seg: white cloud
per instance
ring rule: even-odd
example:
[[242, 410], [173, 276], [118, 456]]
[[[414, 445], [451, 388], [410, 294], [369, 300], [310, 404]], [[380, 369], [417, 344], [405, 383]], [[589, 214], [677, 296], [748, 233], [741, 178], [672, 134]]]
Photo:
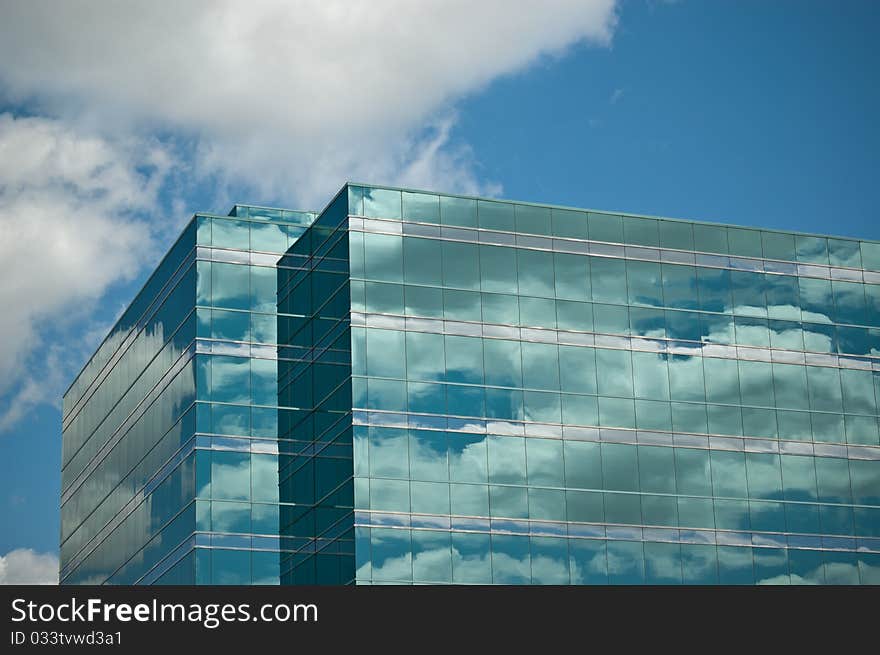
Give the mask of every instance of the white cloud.
[[50, 553], [38, 553], [28, 548], [19, 548], [11, 551], [4, 556], [0, 554], [0, 584], [29, 584], [58, 585], [59, 564], [57, 555]]
[[[115, 281], [131, 279], [152, 255], [152, 229], [142, 217], [155, 209], [157, 191], [172, 162], [162, 147], [132, 138], [111, 142], [105, 138], [80, 134], [62, 121], [42, 118], [18, 118], [0, 113], [0, 277], [0, 307], [0, 396], [0, 430], [7, 428], [33, 406], [60, 392], [70, 371], [63, 370], [62, 356], [80, 348], [76, 342], [65, 346], [41, 344], [39, 323], [46, 320], [54, 325], [75, 319]], [[27, 357], [35, 348], [42, 348], [41, 360], [30, 376], [23, 376]]]
[[[558, 55], [577, 42], [609, 44], [616, 23], [615, 0], [547, 0], [531, 2], [445, 0], [348, 2], [343, 0], [226, 0], [156, 1], [148, 3], [113, 3], [85, 0], [58, 3], [38, 0], [26, 3], [0, 1], [5, 20], [0, 28], [0, 76], [15, 99], [37, 99], [48, 111], [80, 114], [107, 125], [130, 124], [182, 131], [197, 141], [197, 173], [219, 180], [244, 180], [263, 195], [319, 206], [347, 177], [490, 192], [474, 173], [471, 155], [448, 144], [452, 103], [501, 76], [520, 71], [542, 57]], [[440, 116], [438, 128], [424, 133], [423, 127]]]

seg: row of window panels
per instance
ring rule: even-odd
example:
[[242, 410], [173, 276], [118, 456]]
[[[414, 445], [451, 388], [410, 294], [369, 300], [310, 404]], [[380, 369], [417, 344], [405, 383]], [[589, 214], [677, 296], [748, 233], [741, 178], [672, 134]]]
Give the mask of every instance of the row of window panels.
[[278, 585], [280, 581], [279, 566], [279, 554], [275, 552], [210, 548], [196, 548], [189, 553], [177, 564], [152, 584], [161, 585]]
[[[549, 439], [565, 439], [570, 441], [639, 444], [648, 446], [677, 447], [740, 452], [782, 453], [795, 455], [864, 460], [880, 460], [880, 450], [875, 446], [803, 441], [810, 435], [784, 436], [778, 438], [745, 437], [625, 428], [567, 425], [427, 414], [409, 414], [402, 412], [372, 411], [356, 409], [351, 414], [350, 426], [368, 426], [439, 431], [447, 430], [468, 435], [482, 435], [486, 434]], [[311, 442], [316, 445], [325, 440], [322, 435], [331, 421], [323, 421], [313, 429], [310, 423], [304, 421], [286, 430], [279, 442], [287, 452], [298, 452]], [[328, 416], [335, 421], [348, 415], [344, 412], [325, 412], [319, 409], [313, 412], [316, 417]]]
[[[202, 585], [219, 584], [254, 585], [278, 585], [280, 581], [280, 553], [263, 550], [252, 550], [233, 547], [228, 548], [193, 545], [194, 538], [181, 545], [178, 550], [186, 554], [172, 562], [163, 562], [138, 581], [137, 584], [163, 585]], [[177, 558], [177, 553], [172, 553], [167, 559]]]
[[[880, 273], [859, 268], [834, 266], [717, 254], [635, 245], [626, 245], [584, 240], [564, 239], [499, 231], [482, 231], [456, 227], [427, 225], [417, 223], [349, 217], [347, 227], [356, 244], [362, 239], [361, 234], [379, 234], [389, 236], [499, 247], [516, 248], [581, 256], [607, 257], [656, 263], [676, 264], [755, 272], [872, 283], [880, 283]], [[329, 241], [320, 254], [309, 256], [304, 253], [294, 256], [296, 247], [292, 248], [284, 258], [285, 265], [294, 268], [313, 268], [317, 265], [328, 266], [327, 261], [318, 263], [322, 259], [347, 259], [348, 251], [333, 249]], [[352, 258], [359, 261], [363, 252], [359, 246], [350, 253]]]
[[690, 401], [872, 415], [880, 414], [880, 371], [743, 360], [488, 338], [373, 328], [351, 328], [352, 374], [358, 376], [404, 379], [413, 383], [447, 382], [458, 384], [482, 385], [655, 400]]
[[845, 536], [880, 537], [880, 508], [822, 504], [655, 495], [647, 494], [573, 490], [457, 483], [439, 483], [355, 478], [355, 505], [357, 509], [390, 512], [479, 517], [498, 519], [634, 525], [674, 528], [766, 532]]
[[198, 449], [195, 455], [196, 494], [197, 498], [240, 500], [268, 503], [277, 503], [279, 499], [278, 489], [279, 471], [278, 455], [272, 454], [263, 454], [243, 452]]
[[199, 400], [212, 400], [217, 402], [277, 406], [278, 400], [277, 380], [278, 376], [278, 360], [199, 354], [195, 356], [196, 366], [196, 387]]
[[613, 541], [440, 532], [383, 528], [356, 528], [357, 582], [411, 582], [479, 584], [846, 584], [880, 584], [880, 554], [650, 542]]
[[154, 431], [154, 426], [150, 420], [139, 421], [98, 466], [73, 490], [68, 489], [62, 496], [61, 513], [61, 542], [63, 543], [79, 529], [82, 534], [77, 538], [85, 543], [125, 507], [136, 501], [139, 494], [146, 493], [160, 483], [192, 445], [195, 426], [195, 409], [191, 406], [165, 431], [163, 426]]
[[[331, 538], [324, 536], [318, 539], [311, 537], [293, 537], [285, 535], [271, 534], [251, 534], [242, 532], [230, 533], [200, 531], [194, 534], [192, 541], [192, 545], [219, 548], [239, 548], [257, 550], [270, 550], [276, 552], [280, 552], [282, 557], [289, 557], [292, 553], [314, 552], [319, 549], [326, 549], [339, 538], [338, 534]], [[346, 521], [344, 525], [338, 526], [340, 531], [352, 530], [351, 521]], [[353, 544], [349, 538], [346, 547], [348, 553], [353, 554]], [[202, 505], [209, 504], [205, 501], [199, 501]]]
[[306, 226], [311, 224], [317, 216], [317, 213], [313, 211], [297, 210], [278, 208], [272, 208], [259, 206], [236, 204], [228, 214], [229, 217], [246, 218], [263, 221], [271, 221], [275, 222], [279, 221]]
[[[671, 310], [465, 291], [406, 285], [352, 281], [351, 311], [493, 324], [493, 325], [633, 336], [803, 351], [874, 356], [880, 355], [880, 329], [795, 320], [786, 320], [682, 310]], [[301, 319], [279, 317], [279, 333], [284, 344], [290, 342]]]
[[190, 450], [182, 452], [182, 456], [176, 459], [154, 487], [131, 498], [122, 497], [121, 501], [111, 500], [107, 505], [122, 506], [116, 513], [97, 511], [80, 519], [80, 523], [66, 540], [62, 542], [60, 548], [63, 567], [87, 559], [94, 550], [104, 548], [109, 541], [115, 543], [120, 555], [134, 552], [147, 541], [168, 521], [194, 498], [194, 453]]
[[195, 522], [194, 483], [194, 457], [190, 456], [179, 467], [157, 490], [156, 500], [142, 503], [136, 510], [128, 515], [96, 545], [80, 553], [66, 553], [63, 544], [61, 551], [61, 580], [63, 584], [101, 584], [108, 580], [118, 584], [133, 584], [158, 562], [170, 553], [192, 533]]
[[[147, 443], [141, 440], [162, 435], [195, 399], [195, 385], [194, 348], [190, 344], [169, 368], [156, 375], [152, 386], [147, 386], [147, 380], [130, 391], [108, 416], [88, 437], [62, 468], [62, 493], [66, 494], [97, 468], [110, 452], [134, 430], [140, 441], [132, 442], [147, 448]], [[177, 350], [177, 346], [169, 344], [169, 349]], [[136, 426], [140, 423], [145, 425], [140, 430]], [[67, 436], [63, 433], [62, 440]]]
[[63, 421], [64, 441], [63, 445], [64, 463], [81, 447], [95, 429], [117, 406], [128, 398], [128, 409], [126, 413], [131, 411], [132, 389], [142, 399], [146, 394], [146, 390], [153, 386], [191, 341], [194, 336], [195, 319], [192, 315], [193, 305], [192, 288], [187, 289], [186, 280], [194, 281], [194, 268], [189, 273], [168, 297], [151, 321], [137, 336], [90, 392], [87, 398], [81, 399]]
[[466, 227], [621, 243], [652, 247], [659, 247], [840, 266], [862, 267], [880, 270], [880, 243], [719, 225], [650, 218], [486, 200], [375, 188], [349, 186], [349, 214], [375, 218], [399, 219], [461, 227]]
[[301, 225], [242, 220], [233, 218], [197, 216], [197, 226], [196, 241], [199, 246], [209, 246], [246, 251], [257, 251], [283, 254], [293, 245], [306, 230], [306, 226]]
[[133, 328], [143, 320], [143, 315], [154, 301], [162, 289], [192, 251], [195, 245], [195, 223], [191, 221], [143, 287], [133, 300], [102, 343], [82, 369], [64, 396], [63, 416], [67, 414], [69, 408], [75, 405], [116, 351], [115, 345], [124, 342]]
[[299, 556], [290, 561], [282, 560], [281, 585], [350, 585], [355, 583], [355, 575], [354, 556], [350, 554], [338, 554], [334, 552], [320, 553]]
[[[130, 458], [136, 456], [141, 457], [174, 423], [195, 398], [195, 384], [192, 361], [194, 352], [192, 345], [178, 353], [178, 345], [169, 342], [167, 348], [177, 357], [161, 375], [156, 376], [152, 387], [147, 388], [145, 383], [134, 388], [85, 441], [61, 469], [62, 501], [75, 490], [110, 456], [115, 456], [123, 469], [115, 469], [118, 473], [126, 473], [136, 461]], [[121, 460], [119, 452], [113, 453], [119, 449], [125, 449], [126, 453]], [[71, 428], [62, 432], [62, 440], [67, 438]]]
[[[160, 524], [174, 513], [175, 503], [185, 502], [186, 498], [177, 501], [176, 492], [167, 490], [181, 484], [190, 485], [191, 481], [187, 479], [180, 480], [191, 474], [192, 449], [193, 439], [183, 447], [162, 467], [149, 484], [128, 500], [123, 495], [119, 501], [111, 496], [100, 505], [97, 511], [88, 516], [66, 542], [62, 543], [62, 550], [65, 555], [69, 555], [66, 566], [81, 561], [116, 532], [120, 526], [131, 520], [144, 520], [144, 511], [151, 511], [143, 505], [152, 503], [152, 493], [158, 489], [156, 513], [152, 514]], [[99, 516], [105, 505], [111, 505], [118, 509], [115, 514], [107, 513], [103, 516]], [[143, 502], [146, 497], [150, 499], [148, 503]], [[147, 524], [151, 523], [153, 519], [147, 519]], [[163, 499], [170, 502], [160, 503]]]
[[[880, 362], [867, 358], [717, 344], [696, 344], [678, 340], [667, 341], [650, 338], [632, 338], [623, 336], [483, 325], [425, 319], [354, 314], [353, 319], [354, 360], [349, 354], [351, 344], [344, 323], [337, 322], [332, 334], [333, 342], [314, 349], [298, 345], [278, 348], [278, 359], [296, 363], [287, 365], [292, 373], [315, 363], [359, 364], [361, 375], [366, 370], [365, 351], [365, 330], [392, 330], [398, 332], [396, 336], [376, 334], [376, 342], [384, 338], [400, 339], [400, 334], [433, 335], [406, 337], [413, 342], [423, 341], [426, 348], [445, 358], [435, 365], [427, 367], [429, 375], [425, 381], [443, 381], [449, 367], [444, 352], [444, 339], [463, 344], [479, 359], [468, 365], [468, 371], [482, 371], [487, 355], [482, 352], [484, 346], [463, 339], [489, 340], [493, 343], [507, 341], [508, 346], [488, 346], [497, 350], [519, 346], [509, 346], [510, 342], [549, 344], [549, 348], [587, 348], [644, 353], [645, 360], [649, 355], [667, 362], [687, 362], [694, 358], [756, 362], [781, 366], [789, 365], [847, 369], [880, 373]], [[207, 351], [222, 354], [237, 354], [237, 345], [214, 341], [215, 347]], [[522, 377], [522, 354], [511, 362], [515, 375]], [[400, 366], [392, 361], [390, 367]], [[533, 349], [536, 353], [542, 346]]]
[[[167, 432], [172, 431], [180, 418], [195, 400], [194, 368], [191, 355], [185, 355], [186, 359], [168, 373], [159, 387], [153, 390], [145, 401], [114, 430], [109, 428], [105, 431], [109, 436], [100, 435], [100, 441], [96, 438], [88, 442], [62, 471], [62, 503], [66, 504], [89, 481], [91, 489], [120, 481], [148, 454]], [[186, 425], [187, 429], [177, 431], [182, 442], [190, 437], [191, 425]], [[146, 481], [132, 478], [130, 484], [139, 485]], [[149, 474], [145, 468], [142, 473]]]
[[172, 562], [180, 557], [181, 553], [190, 550], [193, 544], [192, 529], [193, 505], [191, 502], [178, 516], [159, 531], [144, 548], [122, 566], [112, 572], [105, 580], [105, 584], [137, 585], [152, 584], [158, 576], [172, 566]]
[[175, 423], [195, 399], [195, 394], [192, 358], [192, 349], [187, 349], [175, 364], [141, 400], [140, 404], [135, 404], [132, 412], [123, 418], [120, 410], [115, 410], [111, 417], [116, 419], [102, 424], [62, 470], [62, 502], [66, 503], [69, 497], [80, 490], [84, 484], [92, 478], [110, 475], [116, 483], [124, 476]]
[[[522, 519], [408, 514], [358, 510], [355, 514], [355, 526], [405, 528], [439, 530], [595, 539], [660, 541], [674, 543], [682, 543], [808, 549], [843, 550], [880, 553], [880, 538], [796, 533], [738, 531], [709, 528], [644, 526], [628, 524], [588, 523]], [[220, 546], [241, 547], [240, 543], [251, 544], [276, 537], [238, 536], [222, 536], [215, 545]], [[324, 540], [304, 539], [298, 550], [321, 548]], [[296, 545], [288, 538], [285, 546]], [[266, 544], [266, 548], [277, 548]]]
[[[262, 453], [284, 451], [291, 452], [305, 444], [333, 440], [346, 426], [339, 423], [339, 416], [329, 415], [324, 412], [314, 413], [309, 410], [205, 402], [201, 401], [196, 404], [197, 447], [258, 452]], [[289, 441], [301, 437], [302, 441]], [[347, 428], [351, 425], [348, 419]], [[328, 433], [329, 428], [335, 430]], [[206, 435], [219, 435], [214, 437]]]
[[[138, 328], [108, 338], [101, 347], [112, 351], [101, 371], [96, 371], [94, 376], [75, 402], [69, 402], [62, 419], [62, 426], [67, 427], [80, 415], [87, 411], [98, 413], [111, 407], [146, 368], [163, 347], [188, 320], [194, 300], [195, 267], [190, 263], [185, 263], [177, 275], [168, 282], [167, 287], [147, 313], [138, 323]], [[93, 409], [97, 403], [99, 408]]]
[[730, 405], [645, 400], [539, 391], [445, 384], [415, 383], [373, 378], [353, 378], [351, 387], [354, 410], [381, 410], [387, 412], [429, 413], [444, 418], [446, 414], [458, 417], [474, 417], [480, 420], [518, 421], [569, 426], [589, 426], [739, 437], [750, 437], [858, 445], [880, 445], [877, 417], [792, 410], [780, 410]]
[[[365, 234], [365, 260], [362, 267], [355, 259], [351, 264], [351, 278], [381, 282], [416, 284], [465, 290], [563, 299], [745, 314], [752, 316], [878, 326], [880, 307], [880, 285], [683, 265], [568, 254], [372, 234]], [[312, 276], [312, 285], [330, 282], [322, 277]]]
[[[292, 399], [292, 392], [297, 391], [301, 407], [307, 407], [311, 397], [323, 398], [323, 391], [329, 392], [336, 388], [339, 382], [347, 378], [350, 371], [349, 367], [335, 364], [321, 369], [324, 374], [311, 382], [312, 386], [306, 389], [287, 389], [280, 397], [278, 388], [279, 360], [198, 353], [195, 357], [196, 365], [196, 387], [199, 400], [226, 403], [274, 406]], [[347, 386], [343, 395], [336, 394], [336, 410], [351, 410], [351, 396]]]
[[430, 482], [452, 482], [504, 484], [732, 498], [837, 503], [880, 506], [880, 460], [853, 460], [785, 454], [707, 450], [688, 448], [574, 441], [489, 435], [478, 435], [450, 432], [354, 426], [354, 473], [358, 476]]
[[272, 345], [277, 344], [277, 338], [278, 316], [274, 314], [265, 314], [247, 310], [233, 310], [197, 308], [197, 337], [231, 341], [248, 342]]
[[277, 270], [273, 267], [214, 262], [201, 260], [196, 262], [197, 275], [196, 286], [196, 304], [200, 305], [252, 311], [273, 314], [277, 312]]
[[219, 532], [232, 534], [269, 535], [278, 535], [280, 523], [276, 486], [275, 503], [265, 503], [215, 500], [211, 501], [200, 499], [196, 501], [196, 511], [195, 530], [203, 532]]

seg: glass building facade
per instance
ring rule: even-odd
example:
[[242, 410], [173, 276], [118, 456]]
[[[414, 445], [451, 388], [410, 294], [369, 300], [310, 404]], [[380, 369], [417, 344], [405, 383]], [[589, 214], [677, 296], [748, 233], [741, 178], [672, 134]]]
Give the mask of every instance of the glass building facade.
[[[288, 227], [289, 249], [264, 260], [275, 278], [255, 276], [253, 225], [286, 225], [251, 219], [251, 242], [217, 242], [219, 216], [203, 242], [201, 217], [194, 223], [193, 292], [180, 305], [195, 314], [188, 337], [174, 338], [169, 317], [157, 331], [123, 318], [113, 334], [120, 343], [140, 330], [158, 345], [127, 367], [104, 344], [65, 398], [65, 460], [61, 581], [164, 582], [610, 584], [880, 584], [880, 243], [873, 242], [348, 184], [318, 217], [307, 213]], [[163, 385], [161, 409], [119, 453], [125, 466], [108, 463], [120, 439], [100, 435], [120, 387], [139, 403]], [[127, 376], [103, 391], [97, 367]], [[276, 322], [270, 339], [254, 321]], [[90, 411], [88, 393], [107, 401]], [[161, 362], [149, 377], [147, 362]]]
[[278, 584], [279, 580], [277, 349], [277, 261], [315, 218], [314, 213], [236, 206], [229, 216], [195, 216], [64, 396], [61, 519], [61, 584]]

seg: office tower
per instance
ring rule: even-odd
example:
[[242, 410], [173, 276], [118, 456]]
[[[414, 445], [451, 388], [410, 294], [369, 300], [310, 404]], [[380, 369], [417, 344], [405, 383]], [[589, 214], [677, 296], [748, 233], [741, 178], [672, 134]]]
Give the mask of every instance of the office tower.
[[[225, 305], [229, 283], [216, 276], [222, 244], [199, 241], [198, 266], [212, 267], [212, 299], [204, 296], [202, 268], [198, 268], [194, 360], [191, 366], [195, 456], [172, 491], [177, 507], [190, 503], [171, 574], [137, 581], [259, 582], [264, 552], [282, 583], [711, 584], [880, 583], [880, 359], [880, 243], [776, 231], [348, 184], [275, 261], [277, 278], [277, 343], [240, 332], [209, 329], [202, 313], [251, 308]], [[271, 534], [256, 515], [277, 480], [277, 530]], [[143, 552], [140, 566], [152, 566], [156, 556]]]

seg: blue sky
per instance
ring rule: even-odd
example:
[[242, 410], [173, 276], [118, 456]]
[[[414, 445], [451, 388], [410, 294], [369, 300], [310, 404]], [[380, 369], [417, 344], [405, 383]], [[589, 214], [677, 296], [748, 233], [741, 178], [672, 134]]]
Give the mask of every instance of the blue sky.
[[[0, 559], [0, 582], [14, 565], [45, 576], [52, 561], [37, 554], [57, 553], [60, 451], [59, 396], [188, 218], [196, 210], [226, 211], [233, 202], [317, 209], [347, 179], [507, 197], [514, 199], [880, 239], [876, 184], [880, 171], [880, 87], [877, 83], [880, 5], [872, 2], [661, 2], [640, 0], [522, 4], [486, 2], [471, 16], [466, 2], [426, 3], [416, 14], [390, 2], [371, 3], [370, 13], [352, 11], [343, 25], [325, 3], [303, 2], [292, 12], [274, 3], [190, 3], [185, 10], [158, 2], [106, 12], [99, 2], [71, 2], [53, 12], [39, 11], [39, 3], [0, 4], [0, 142], [0, 301], [14, 309], [0, 324]], [[59, 36], [58, 26], [72, 19], [96, 34]], [[82, 45], [108, 29], [121, 36], [95, 47]], [[292, 42], [304, 24], [310, 28], [304, 44]], [[173, 24], [161, 22], [163, 11], [175, 14]]]

